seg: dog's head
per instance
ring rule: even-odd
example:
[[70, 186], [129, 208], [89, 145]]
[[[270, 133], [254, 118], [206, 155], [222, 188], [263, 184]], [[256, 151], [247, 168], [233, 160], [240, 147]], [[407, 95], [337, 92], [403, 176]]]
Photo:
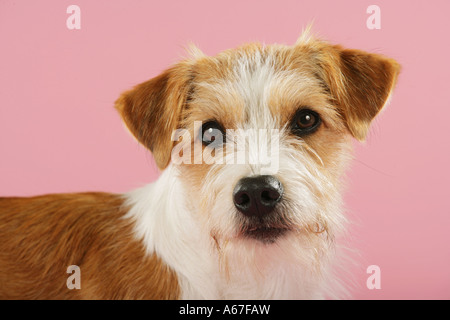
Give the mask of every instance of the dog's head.
[[342, 174], [351, 152], [351, 136], [363, 142], [367, 136], [370, 124], [388, 101], [399, 71], [399, 65], [393, 60], [380, 55], [347, 49], [321, 41], [305, 37], [292, 46], [250, 44], [209, 57], [197, 51], [192, 57], [177, 64], [156, 77], [123, 94], [115, 104], [129, 129], [142, 144], [151, 150], [159, 168], [164, 170], [171, 162], [176, 162], [180, 180], [185, 188], [186, 202], [221, 250], [232, 243], [245, 243], [267, 248], [286, 239], [297, 239], [297, 245], [310, 246], [316, 238], [328, 241], [341, 226], [344, 220], [340, 211]]

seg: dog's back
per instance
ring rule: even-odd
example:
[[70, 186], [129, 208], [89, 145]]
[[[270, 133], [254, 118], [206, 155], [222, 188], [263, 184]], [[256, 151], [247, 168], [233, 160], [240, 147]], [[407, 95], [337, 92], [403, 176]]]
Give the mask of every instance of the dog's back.
[[[160, 260], [153, 256], [146, 256], [143, 246], [133, 236], [132, 221], [123, 217], [127, 211], [121, 196], [107, 193], [82, 193], [49, 195], [27, 198], [0, 198], [0, 299], [97, 299], [176, 298], [178, 294], [176, 277]], [[80, 289], [69, 289], [67, 285], [68, 274], [66, 269], [73, 264], [80, 268]]]

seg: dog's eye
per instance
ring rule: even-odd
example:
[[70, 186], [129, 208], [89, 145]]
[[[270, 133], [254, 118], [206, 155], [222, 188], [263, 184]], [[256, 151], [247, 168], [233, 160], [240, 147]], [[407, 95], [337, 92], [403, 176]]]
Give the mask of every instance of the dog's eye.
[[319, 114], [311, 110], [307, 109], [300, 109], [296, 114], [293, 120], [292, 128], [295, 133], [301, 135], [309, 134], [314, 132], [321, 124], [321, 120]]
[[212, 143], [217, 140], [219, 145], [223, 143], [224, 133], [224, 131], [222, 127], [218, 122], [214, 121], [210, 121], [205, 123], [202, 125], [202, 137], [201, 137], [203, 145], [208, 145]]

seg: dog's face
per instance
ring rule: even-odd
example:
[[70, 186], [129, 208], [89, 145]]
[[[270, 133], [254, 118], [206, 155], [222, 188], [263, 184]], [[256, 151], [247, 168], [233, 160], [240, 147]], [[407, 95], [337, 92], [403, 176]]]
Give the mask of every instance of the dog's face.
[[[356, 50], [349, 50], [317, 40], [305, 39], [292, 46], [250, 44], [209, 57], [197, 51], [191, 58], [179, 63], [158, 76], [123, 94], [115, 104], [128, 127], [138, 140], [152, 151], [158, 166], [163, 170], [175, 156], [183, 158], [177, 166], [180, 180], [185, 188], [185, 203], [220, 250], [245, 246], [268, 248], [274, 244], [291, 243], [305, 247], [315, 247], [330, 240], [344, 222], [340, 207], [342, 174], [350, 157], [352, 136], [359, 140], [365, 139], [371, 122], [384, 106], [395, 83], [399, 67], [394, 60]], [[175, 129], [185, 129], [183, 139], [174, 138]]]

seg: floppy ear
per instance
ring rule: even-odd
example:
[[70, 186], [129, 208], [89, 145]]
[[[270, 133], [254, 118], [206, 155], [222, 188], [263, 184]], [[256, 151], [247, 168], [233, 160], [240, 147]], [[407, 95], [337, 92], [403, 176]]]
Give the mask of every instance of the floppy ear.
[[374, 118], [383, 108], [388, 101], [396, 81], [401, 66], [394, 60], [378, 54], [373, 54], [358, 50], [344, 49], [339, 46], [333, 46], [333, 56], [329, 65], [330, 69], [325, 72], [331, 93], [336, 100], [344, 117], [349, 130], [355, 138], [361, 141], [365, 140], [371, 122]]
[[119, 112], [125, 123], [131, 132], [137, 139], [141, 143], [151, 151], [157, 165], [160, 169], [164, 169], [169, 163], [174, 142], [172, 140], [172, 132], [176, 129], [179, 122], [182, 110], [185, 104], [189, 89], [189, 68], [186, 64], [180, 63], [151, 79], [122, 94], [115, 103], [115, 107]]

